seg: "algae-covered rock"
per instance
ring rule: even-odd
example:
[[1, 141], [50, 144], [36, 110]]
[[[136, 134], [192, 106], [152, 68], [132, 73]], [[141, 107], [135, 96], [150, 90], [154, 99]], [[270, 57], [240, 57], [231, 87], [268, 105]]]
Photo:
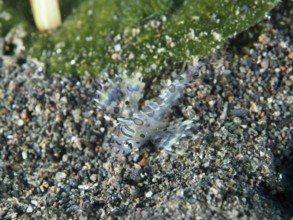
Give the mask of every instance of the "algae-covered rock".
[[[24, 22], [29, 33], [25, 41], [27, 50], [26, 54], [45, 62], [50, 72], [81, 74], [96, 74], [107, 68], [123, 68], [131, 71], [138, 70], [144, 73], [157, 73], [169, 63], [189, 60], [194, 56], [203, 56], [220, 45], [228, 38], [246, 29], [265, 16], [268, 11], [276, 4], [278, 0], [244, 0], [238, 1], [196, 0], [153, 0], [113, 0], [109, 1], [103, 0], [66, 1], [62, 1], [61, 9], [63, 14], [63, 24], [60, 29], [52, 33], [38, 33], [33, 27], [33, 22], [27, 20], [31, 12], [20, 14], [18, 18], [14, 16], [12, 4], [20, 4], [15, 0], [7, 2], [0, 1], [0, 8], [5, 8], [2, 13], [10, 13], [13, 18], [9, 25], [5, 25], [1, 16], [0, 26], [4, 27], [0, 32], [2, 36], [14, 25], [20, 22]], [[27, 3], [22, 3], [19, 7], [28, 8]]]

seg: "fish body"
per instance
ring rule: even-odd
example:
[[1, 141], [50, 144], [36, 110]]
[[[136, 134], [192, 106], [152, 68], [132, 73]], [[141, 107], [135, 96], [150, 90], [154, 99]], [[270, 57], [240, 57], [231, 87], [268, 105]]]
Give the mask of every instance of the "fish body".
[[[179, 79], [174, 80], [167, 88], [163, 89], [159, 96], [154, 100], [148, 103], [142, 110], [138, 110], [138, 101], [142, 96], [141, 90], [144, 86], [141, 78], [136, 80], [135, 74], [130, 78], [123, 80], [121, 84], [123, 88], [114, 85], [115, 89], [110, 90], [111, 92], [100, 96], [104, 106], [111, 106], [114, 101], [115, 93], [120, 92], [127, 96], [132, 109], [127, 117], [119, 117], [115, 133], [113, 136], [113, 150], [114, 154], [121, 153], [126, 155], [138, 149], [148, 142], [151, 142], [158, 147], [172, 152], [172, 146], [178, 142], [182, 137], [186, 136], [186, 132], [192, 127], [192, 120], [188, 120], [184, 121], [181, 119], [172, 126], [168, 127], [163, 121], [164, 117], [171, 108], [179, 103], [183, 96], [183, 91], [190, 81], [190, 76], [196, 72], [198, 67], [192, 66], [188, 71], [180, 75]], [[128, 78], [125, 74], [124, 78]], [[111, 84], [116, 85], [113, 82]]]

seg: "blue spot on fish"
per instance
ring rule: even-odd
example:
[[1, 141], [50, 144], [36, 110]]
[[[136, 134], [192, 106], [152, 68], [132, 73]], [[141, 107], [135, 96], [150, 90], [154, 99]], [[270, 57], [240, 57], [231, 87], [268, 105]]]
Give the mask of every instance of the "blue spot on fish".
[[139, 85], [134, 86], [130, 84], [129, 85], [128, 83], [127, 88], [130, 92], [137, 91], [139, 91], [140, 88]]
[[113, 99], [113, 97], [111, 93], [108, 94], [108, 99], [105, 100], [105, 104], [108, 106], [112, 104], [111, 103]]

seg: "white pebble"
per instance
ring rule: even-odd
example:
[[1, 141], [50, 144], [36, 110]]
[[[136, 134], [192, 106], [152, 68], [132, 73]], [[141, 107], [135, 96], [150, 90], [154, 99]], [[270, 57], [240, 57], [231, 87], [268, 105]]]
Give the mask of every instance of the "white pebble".
[[24, 124], [24, 120], [23, 119], [19, 119], [17, 123], [19, 127], [23, 126]]
[[26, 211], [28, 213], [32, 213], [33, 211], [33, 207], [30, 205], [29, 205]]
[[33, 206], [38, 206], [38, 202], [35, 200], [31, 200], [31, 204], [35, 205]]
[[27, 152], [26, 151], [22, 151], [21, 155], [22, 155], [23, 160], [26, 160], [27, 158]]
[[152, 197], [153, 193], [152, 191], [148, 191], [145, 195], [147, 199], [148, 198]]
[[66, 178], [66, 173], [62, 172], [57, 172], [56, 175], [56, 179], [60, 181], [61, 180]]

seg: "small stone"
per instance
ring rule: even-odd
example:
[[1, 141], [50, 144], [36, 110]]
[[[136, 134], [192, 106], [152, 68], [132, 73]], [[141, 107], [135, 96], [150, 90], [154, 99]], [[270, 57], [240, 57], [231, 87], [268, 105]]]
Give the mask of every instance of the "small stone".
[[139, 165], [142, 167], [146, 165], [148, 161], [147, 158], [143, 158], [138, 162], [138, 166]]
[[66, 96], [64, 96], [60, 98], [60, 100], [61, 102], [66, 104], [67, 102], [68, 104], [68, 100]]
[[49, 183], [46, 181], [44, 181], [41, 186], [42, 187], [46, 189], [49, 187]]
[[74, 120], [76, 123], [80, 122], [81, 118], [81, 110], [79, 109], [74, 109], [76, 110], [72, 110], [71, 112], [72, 116], [73, 114]]
[[29, 120], [29, 116], [27, 111], [23, 111], [23, 113], [22, 111], [20, 115], [23, 120], [28, 121]]
[[288, 58], [291, 60], [293, 60], [293, 52], [291, 52], [288, 54]]
[[33, 207], [30, 205], [29, 205], [26, 210], [27, 213], [32, 213], [33, 211]]
[[22, 155], [23, 160], [26, 160], [27, 158], [27, 152], [26, 151], [22, 151], [21, 155]]
[[250, 103], [251, 107], [250, 105], [250, 110], [255, 113], [258, 113], [259, 111], [259, 109], [256, 103], [254, 102], [252, 102]]
[[115, 60], [113, 61], [117, 60], [121, 60], [121, 57], [119, 53], [113, 53], [111, 56], [112, 60]]
[[244, 109], [234, 109], [232, 111], [231, 109], [231, 113], [235, 116], [240, 117], [245, 117], [247, 115], [248, 111]]
[[12, 81], [9, 83], [8, 90], [11, 94], [14, 90], [15, 90], [16, 86], [15, 82], [13, 81]]
[[67, 162], [68, 160], [68, 154], [67, 156], [66, 154], [62, 156], [62, 160], [63, 162]]
[[35, 206], [38, 206], [38, 202], [35, 200], [31, 200], [31, 204]]
[[79, 185], [78, 188], [82, 190], [88, 190], [90, 187], [90, 185]]
[[216, 100], [210, 100], [208, 103], [211, 108], [214, 107], [214, 106], [216, 102]]
[[262, 68], [267, 69], [269, 65], [269, 61], [267, 59], [263, 59], [265, 60], [262, 60], [261, 65]]
[[236, 124], [241, 124], [241, 119], [239, 117], [235, 117], [234, 119], [233, 117], [233, 122]]
[[114, 47], [115, 51], [118, 52], [122, 50], [120, 49], [122, 49], [120, 44], [115, 44]]
[[35, 114], [38, 115], [42, 113], [41, 104], [37, 104], [35, 107]]
[[270, 38], [263, 34], [261, 35], [260, 35], [258, 39], [260, 43], [264, 44], [262, 45], [266, 45], [270, 42]]
[[17, 122], [18, 126], [21, 127], [24, 125], [24, 120], [23, 119], [19, 119]]
[[148, 198], [152, 197], [153, 193], [152, 191], [148, 191], [145, 195], [147, 199]]
[[90, 177], [90, 179], [92, 182], [96, 182], [97, 178], [96, 174], [92, 174]]
[[66, 176], [66, 173], [62, 172], [57, 172], [56, 174], [56, 178], [59, 182], [60, 181], [66, 178], [67, 174]]

